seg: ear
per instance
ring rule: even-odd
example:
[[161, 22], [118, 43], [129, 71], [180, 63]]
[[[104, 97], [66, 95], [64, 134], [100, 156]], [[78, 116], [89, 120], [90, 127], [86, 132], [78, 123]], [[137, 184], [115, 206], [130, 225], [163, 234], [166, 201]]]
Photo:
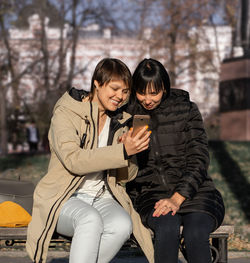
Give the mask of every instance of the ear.
[[94, 80], [94, 84], [97, 90], [99, 88], [99, 84], [97, 80]]

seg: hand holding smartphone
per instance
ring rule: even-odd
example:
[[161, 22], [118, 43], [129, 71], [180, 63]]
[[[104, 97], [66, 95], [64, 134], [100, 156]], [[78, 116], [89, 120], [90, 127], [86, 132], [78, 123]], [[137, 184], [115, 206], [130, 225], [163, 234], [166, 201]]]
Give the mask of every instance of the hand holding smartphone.
[[148, 149], [149, 145], [151, 131], [148, 131], [146, 126], [149, 125], [150, 117], [149, 115], [135, 115], [133, 119], [133, 128], [131, 128], [128, 132], [123, 134], [119, 139], [119, 142], [123, 142], [126, 152], [128, 156], [131, 156], [138, 153]]
[[148, 125], [149, 125], [150, 117], [149, 115], [134, 115], [133, 120], [133, 131], [132, 135], [133, 137], [144, 127]]

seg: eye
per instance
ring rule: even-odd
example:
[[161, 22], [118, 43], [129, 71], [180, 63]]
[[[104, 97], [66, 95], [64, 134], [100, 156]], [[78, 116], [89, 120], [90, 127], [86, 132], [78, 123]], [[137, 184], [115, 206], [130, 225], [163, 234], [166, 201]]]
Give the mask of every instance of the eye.
[[130, 90], [127, 89], [123, 90], [124, 95], [125, 94], [128, 94], [130, 92], [128, 91]]
[[161, 94], [161, 89], [160, 91], [153, 90], [149, 92], [150, 95], [155, 96], [157, 96], [160, 92]]

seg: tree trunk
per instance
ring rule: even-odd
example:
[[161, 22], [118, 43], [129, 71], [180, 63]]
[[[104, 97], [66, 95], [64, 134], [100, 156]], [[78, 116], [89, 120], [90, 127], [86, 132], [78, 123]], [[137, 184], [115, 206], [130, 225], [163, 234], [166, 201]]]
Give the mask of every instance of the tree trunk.
[[6, 94], [5, 87], [1, 86], [0, 87], [0, 117], [1, 115], [0, 121], [1, 119], [0, 126], [0, 133], [1, 137], [0, 141], [1, 155], [7, 155], [8, 151], [8, 137], [6, 117]]

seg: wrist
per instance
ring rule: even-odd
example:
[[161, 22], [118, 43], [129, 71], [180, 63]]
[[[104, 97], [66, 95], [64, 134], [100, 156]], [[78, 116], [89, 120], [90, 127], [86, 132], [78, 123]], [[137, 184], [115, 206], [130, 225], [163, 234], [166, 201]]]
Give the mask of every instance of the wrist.
[[174, 202], [179, 206], [181, 206], [181, 205], [184, 201], [186, 198], [177, 192], [175, 192], [170, 199]]

